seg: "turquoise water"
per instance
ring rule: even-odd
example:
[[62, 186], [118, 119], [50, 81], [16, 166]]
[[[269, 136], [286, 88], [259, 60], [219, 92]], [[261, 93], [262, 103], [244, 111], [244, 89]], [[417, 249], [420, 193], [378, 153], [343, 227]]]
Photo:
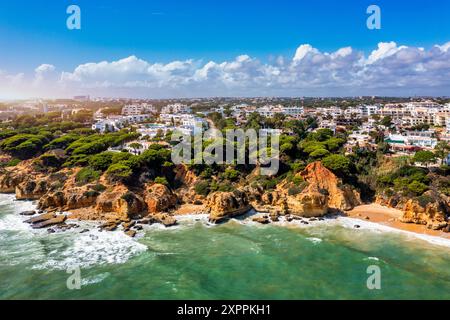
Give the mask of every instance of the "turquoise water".
[[[288, 225], [258, 225], [247, 221], [234, 221], [218, 226], [209, 226], [204, 218], [185, 217], [177, 228], [167, 229], [157, 226], [148, 227], [136, 241], [125, 236], [121, 232], [101, 233], [92, 228], [89, 233], [79, 234], [80, 230], [48, 235], [45, 231], [34, 231], [22, 222], [19, 212], [32, 208], [30, 202], [15, 202], [12, 196], [0, 195], [0, 299], [408, 299], [450, 299], [450, 245], [448, 241], [430, 238], [419, 239], [406, 233], [391, 232], [367, 222], [357, 222], [346, 218], [314, 223], [310, 226]], [[372, 265], [380, 266], [381, 273], [381, 290], [367, 290], [367, 268]], [[81, 271], [81, 290], [68, 290], [66, 283], [70, 275], [66, 271], [69, 266], [79, 266]], [[355, 223], [362, 224], [362, 229], [354, 229]]]

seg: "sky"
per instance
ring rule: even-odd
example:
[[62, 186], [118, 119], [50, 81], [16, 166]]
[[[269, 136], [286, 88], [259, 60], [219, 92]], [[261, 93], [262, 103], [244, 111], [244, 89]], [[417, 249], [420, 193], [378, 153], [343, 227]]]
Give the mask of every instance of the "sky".
[[[150, 0], [94, 0], [5, 0], [0, 2], [0, 99], [31, 97], [68, 97], [84, 94], [106, 97], [163, 98], [225, 96], [294, 96], [431, 95], [450, 96], [450, 1], [408, 0], [308, 0], [226, 0]], [[69, 16], [66, 12], [69, 5], [78, 5], [81, 10], [81, 30], [69, 30], [65, 23]], [[367, 8], [374, 3], [381, 9], [381, 30], [367, 29]]]

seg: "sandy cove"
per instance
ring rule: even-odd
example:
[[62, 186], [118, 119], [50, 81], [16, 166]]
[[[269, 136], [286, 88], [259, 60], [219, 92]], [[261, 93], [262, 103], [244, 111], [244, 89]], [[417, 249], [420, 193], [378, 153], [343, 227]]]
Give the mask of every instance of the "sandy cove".
[[378, 204], [373, 203], [371, 204], [359, 206], [350, 211], [346, 212], [347, 216], [353, 218], [371, 222], [401, 230], [425, 235], [441, 237], [450, 240], [450, 234], [445, 232], [428, 229], [425, 225], [411, 224], [400, 222], [403, 212], [399, 210], [382, 206]]

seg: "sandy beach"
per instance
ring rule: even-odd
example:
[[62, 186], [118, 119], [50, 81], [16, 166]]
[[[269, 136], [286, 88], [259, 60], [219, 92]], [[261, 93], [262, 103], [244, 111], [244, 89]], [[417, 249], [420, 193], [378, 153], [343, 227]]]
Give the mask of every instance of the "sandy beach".
[[441, 237], [446, 239], [450, 239], [450, 234], [442, 231], [430, 230], [425, 225], [409, 224], [400, 222], [400, 218], [402, 217], [402, 211], [382, 206], [378, 204], [371, 204], [359, 206], [352, 210], [346, 213], [350, 217], [384, 225], [394, 228], [402, 230], [426, 235], [435, 236]]

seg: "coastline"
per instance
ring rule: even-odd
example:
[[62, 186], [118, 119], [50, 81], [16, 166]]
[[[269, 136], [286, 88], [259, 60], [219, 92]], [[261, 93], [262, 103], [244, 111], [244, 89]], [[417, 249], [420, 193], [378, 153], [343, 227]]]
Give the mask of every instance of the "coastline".
[[[401, 210], [386, 207], [376, 203], [372, 203], [355, 207], [354, 209], [345, 213], [345, 215], [339, 216], [336, 219], [343, 218], [353, 219], [354, 225], [358, 225], [357, 221], [360, 221], [362, 226], [370, 224], [376, 225], [385, 231], [399, 232], [414, 235], [417, 239], [426, 240], [433, 239], [429, 237], [443, 239], [449, 242], [450, 247], [450, 234], [442, 231], [432, 230], [423, 225], [402, 223], [400, 220], [403, 214]], [[196, 220], [201, 216], [207, 216], [204, 205], [200, 205], [184, 204], [171, 213], [176, 220]], [[65, 212], [68, 216], [68, 221], [75, 222], [79, 222], [84, 220], [79, 219], [79, 213], [89, 209], [84, 208], [82, 209], [77, 209]], [[260, 224], [251, 220], [267, 214], [263, 212], [255, 211], [252, 213], [247, 213], [241, 221], [250, 221], [256, 224]], [[16, 200], [14, 194], [1, 193], [4, 195], [8, 195], [16, 201], [34, 203], [34, 201]], [[272, 223], [275, 225], [289, 225], [293, 224], [283, 220], [281, 223]], [[92, 222], [101, 223], [101, 220], [92, 221]], [[430, 242], [439, 244], [439, 241], [430, 241]], [[310, 218], [301, 218], [307, 220]], [[392, 230], [385, 229], [384, 227], [391, 229]], [[36, 208], [33, 204], [31, 207]]]
[[[414, 236], [417, 239], [426, 241], [435, 244], [442, 245], [441, 238], [449, 242], [444, 245], [450, 248], [450, 234], [445, 232], [428, 229], [425, 225], [411, 224], [404, 223], [399, 220], [403, 214], [400, 210], [387, 207], [374, 203], [359, 206], [348, 212], [344, 215], [331, 218], [326, 218], [325, 221], [329, 221], [338, 220], [343, 218], [352, 219], [352, 225], [358, 225], [359, 220], [362, 227], [367, 226], [367, 229], [373, 229], [368, 225], [375, 225], [377, 230], [393, 232], [397, 232]], [[195, 220], [196, 217], [207, 216], [207, 214], [201, 210], [203, 206], [189, 205], [183, 205], [177, 210], [173, 212], [175, 218], [185, 220], [190, 219]], [[241, 216], [243, 218], [231, 218], [231, 220], [237, 220], [249, 222], [258, 226], [260, 223], [253, 221], [253, 218], [260, 217], [268, 214], [260, 211], [253, 211]], [[283, 226], [298, 225], [298, 222], [288, 222], [283, 219], [278, 222], [272, 222], [273, 225], [281, 225]], [[307, 220], [311, 218], [301, 218]], [[343, 224], [348, 224], [344, 222]]]
[[[425, 225], [411, 224], [401, 222], [400, 219], [402, 216], [402, 211], [396, 209], [390, 208], [374, 203], [366, 205], [361, 205], [346, 213], [347, 217], [377, 224], [412, 233], [429, 236], [438, 237], [450, 240], [450, 234], [440, 231], [428, 229]], [[367, 216], [370, 219], [366, 219]]]

